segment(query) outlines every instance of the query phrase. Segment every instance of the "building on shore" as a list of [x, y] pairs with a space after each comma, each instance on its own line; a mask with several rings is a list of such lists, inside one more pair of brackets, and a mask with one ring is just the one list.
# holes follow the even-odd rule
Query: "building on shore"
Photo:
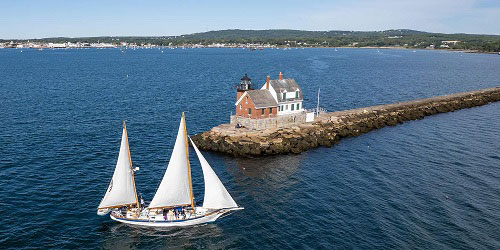
[[296, 123], [302, 123], [311, 120], [311, 118], [307, 119], [307, 115], [303, 106], [303, 96], [302, 91], [294, 79], [284, 79], [281, 71], [277, 80], [272, 80], [267, 76], [266, 81], [260, 89], [254, 89], [250, 78], [245, 74], [237, 88], [237, 93], [235, 107], [235, 115], [231, 115], [231, 124], [238, 126], [242, 126], [254, 129], [261, 129], [274, 128]]

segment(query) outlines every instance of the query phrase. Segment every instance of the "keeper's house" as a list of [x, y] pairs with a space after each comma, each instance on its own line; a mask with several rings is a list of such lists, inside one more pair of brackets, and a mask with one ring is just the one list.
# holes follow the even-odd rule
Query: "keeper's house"
[[257, 119], [268, 118], [286, 114], [299, 113], [303, 111], [302, 104], [303, 99], [302, 92], [298, 85], [294, 79], [283, 79], [282, 73], [280, 72], [278, 80], [270, 80], [270, 76], [267, 76], [266, 82], [260, 89], [256, 90], [252, 88], [251, 80], [246, 74], [241, 80], [240, 84], [237, 88], [236, 115], [242, 117]]
[[245, 74], [237, 88], [237, 93], [235, 106], [236, 110], [235, 115], [231, 117], [231, 124], [236, 124], [255, 129], [263, 129], [273, 127], [277, 127], [291, 123], [304, 122], [306, 115], [302, 105], [303, 99], [302, 91], [294, 79], [283, 79], [283, 75], [281, 71], [277, 80], [271, 80], [268, 75], [264, 85], [259, 89], [253, 89], [251, 79]]

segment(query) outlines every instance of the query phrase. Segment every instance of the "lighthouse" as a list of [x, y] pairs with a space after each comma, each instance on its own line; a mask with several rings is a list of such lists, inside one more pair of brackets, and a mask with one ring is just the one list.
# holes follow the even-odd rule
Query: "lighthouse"
[[245, 92], [253, 89], [252, 86], [251, 80], [246, 73], [241, 79], [240, 84], [236, 87], [237, 91], [237, 95], [236, 100], [238, 100], [243, 94]]
[[264, 84], [260, 88], [254, 89], [250, 79], [247, 74], [242, 77], [240, 83], [236, 85], [237, 93], [235, 105], [235, 115], [231, 117], [231, 124], [236, 124], [237, 127], [242, 126], [253, 129], [259, 129], [272, 128], [286, 125], [292, 123], [300, 123], [306, 121], [306, 111], [302, 106], [303, 98], [301, 89], [294, 79], [288, 79], [284, 78], [283, 73], [280, 72], [277, 80], [271, 80], [271, 77], [268, 75]]

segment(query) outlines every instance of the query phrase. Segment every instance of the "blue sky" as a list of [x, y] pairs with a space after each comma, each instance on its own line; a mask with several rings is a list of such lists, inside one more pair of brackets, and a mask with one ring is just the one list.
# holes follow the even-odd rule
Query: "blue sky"
[[119, 36], [128, 35], [147, 36], [176, 35], [223, 29], [291, 29], [314, 30], [380, 30], [406, 28], [432, 32], [461, 33], [500, 34], [500, 0], [349, 0], [314, 0], [264, 1], [260, 0], [244, 1], [202, 1], [186, 0], [182, 1], [152, 0], [148, 1], [110, 0], [65, 0], [5, 0], [0, 3], [0, 39], [24, 38], [36, 38], [62, 36], [72, 37], [91, 36]]

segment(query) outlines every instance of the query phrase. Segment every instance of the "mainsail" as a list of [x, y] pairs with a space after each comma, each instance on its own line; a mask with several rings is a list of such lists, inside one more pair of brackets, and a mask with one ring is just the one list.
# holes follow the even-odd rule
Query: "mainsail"
[[238, 207], [238, 206], [226, 189], [209, 164], [193, 142], [190, 137], [192, 145], [195, 150], [199, 160], [202, 167], [204, 177], [205, 187], [205, 193], [204, 198], [203, 207], [208, 208], [215, 209], [230, 208], [234, 208]]
[[191, 177], [189, 167], [187, 147], [187, 137], [185, 129], [185, 120], [183, 114], [179, 127], [175, 144], [166, 171], [154, 197], [149, 206], [149, 208], [158, 208], [192, 204]]
[[121, 142], [120, 150], [114, 173], [105, 195], [100, 204], [98, 209], [116, 207], [134, 204], [138, 203], [133, 171], [129, 148], [127, 131], [125, 121], [124, 124]]

